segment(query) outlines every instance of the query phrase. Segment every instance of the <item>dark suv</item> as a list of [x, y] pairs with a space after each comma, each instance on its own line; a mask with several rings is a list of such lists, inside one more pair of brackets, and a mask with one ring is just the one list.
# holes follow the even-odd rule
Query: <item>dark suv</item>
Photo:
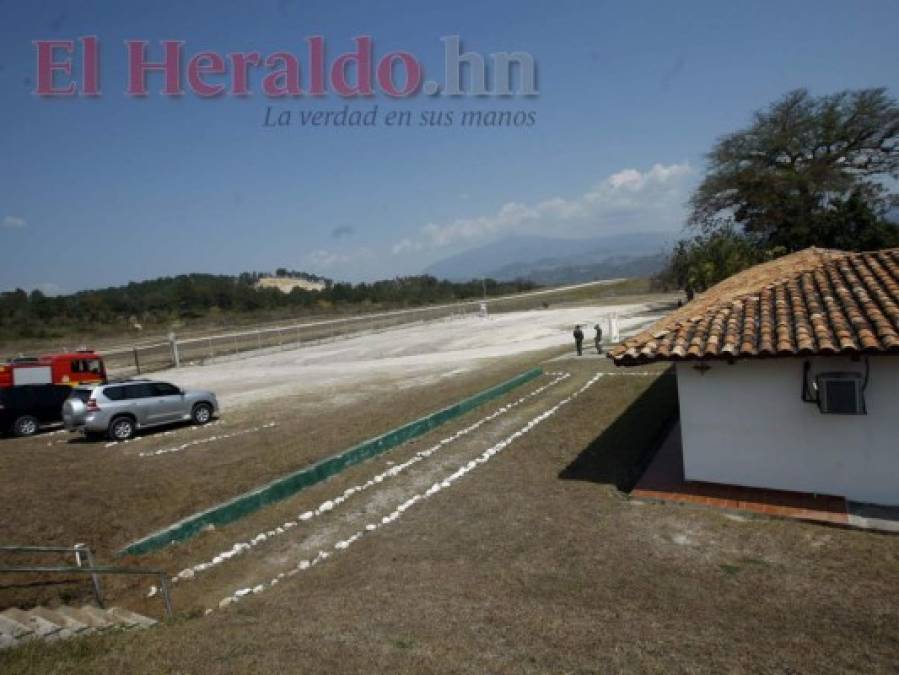
[[38, 432], [41, 426], [63, 422], [62, 410], [63, 404], [72, 392], [72, 387], [65, 385], [42, 384], [40, 385], [21, 385], [8, 388], [0, 388], [0, 434], [11, 433], [16, 436], [31, 436]]

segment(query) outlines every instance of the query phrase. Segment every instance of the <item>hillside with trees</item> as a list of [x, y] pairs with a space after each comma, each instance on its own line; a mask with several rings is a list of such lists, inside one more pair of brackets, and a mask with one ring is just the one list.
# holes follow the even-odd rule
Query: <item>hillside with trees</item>
[[481, 297], [485, 287], [489, 296], [517, 293], [535, 288], [535, 283], [525, 281], [500, 283], [492, 280], [461, 283], [442, 281], [430, 276], [403, 277], [369, 283], [336, 283], [329, 279], [281, 269], [275, 275], [324, 282], [325, 288], [319, 291], [309, 291], [297, 288], [286, 294], [275, 288], [256, 288], [257, 281], [269, 274], [249, 272], [234, 276], [191, 274], [130, 283], [125, 286], [79, 292], [74, 294], [51, 297], [36, 289], [29, 293], [20, 289], [0, 294], [0, 339], [59, 337], [72, 330], [95, 330], [99, 328], [162, 327], [186, 321], [268, 313], [291, 316], [337, 312], [362, 311], [366, 309], [412, 307]]

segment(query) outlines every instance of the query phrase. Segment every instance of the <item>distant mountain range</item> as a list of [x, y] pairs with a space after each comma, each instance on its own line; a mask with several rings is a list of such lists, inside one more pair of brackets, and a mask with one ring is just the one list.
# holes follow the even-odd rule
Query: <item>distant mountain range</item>
[[503, 269], [493, 278], [506, 280], [519, 279], [531, 281], [540, 285], [549, 286], [584, 282], [597, 280], [642, 277], [649, 277], [655, 275], [665, 267], [667, 256], [661, 253], [656, 255], [639, 257], [625, 256], [616, 256], [598, 263], [537, 267], [526, 265], [513, 265]]
[[457, 282], [486, 277], [501, 280], [525, 279], [547, 285], [613, 278], [651, 275], [661, 270], [677, 235], [669, 232], [641, 232], [581, 239], [572, 239], [530, 236], [509, 237], [447, 258], [429, 266], [425, 273]]

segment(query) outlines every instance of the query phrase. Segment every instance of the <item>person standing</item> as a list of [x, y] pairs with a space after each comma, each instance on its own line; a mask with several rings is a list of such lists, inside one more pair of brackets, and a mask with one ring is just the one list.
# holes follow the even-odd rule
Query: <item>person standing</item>
[[594, 327], [595, 332], [594, 341], [595, 346], [597, 354], [602, 354], [602, 337], [603, 335], [602, 330], [599, 324], [595, 324]]
[[580, 325], [576, 325], [573, 334], [575, 340], [576, 350], [578, 356], [582, 356], [583, 352], [583, 345], [584, 335]]

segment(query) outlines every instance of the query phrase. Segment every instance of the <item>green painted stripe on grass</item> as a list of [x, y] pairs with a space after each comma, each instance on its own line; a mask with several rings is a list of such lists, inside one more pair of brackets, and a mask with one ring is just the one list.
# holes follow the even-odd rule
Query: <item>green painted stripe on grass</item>
[[504, 382], [431, 414], [361, 443], [336, 455], [324, 459], [222, 503], [188, 517], [150, 535], [129, 544], [118, 552], [119, 556], [144, 554], [192, 537], [208, 525], [218, 526], [233, 522], [268, 505], [292, 496], [304, 489], [337, 474], [350, 467], [422, 435], [447, 422], [509, 392], [543, 374], [542, 368], [534, 368]]

